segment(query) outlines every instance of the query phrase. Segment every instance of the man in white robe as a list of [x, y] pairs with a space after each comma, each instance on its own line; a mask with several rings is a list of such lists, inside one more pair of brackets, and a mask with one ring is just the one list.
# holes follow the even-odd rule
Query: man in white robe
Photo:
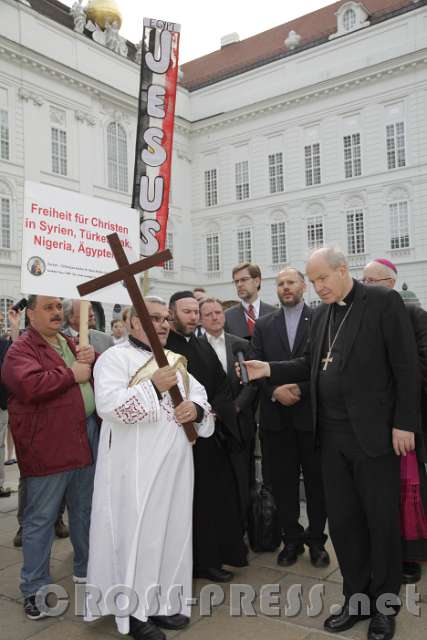
[[[98, 360], [94, 369], [96, 407], [102, 422], [92, 506], [85, 620], [90, 621], [100, 616], [114, 614], [119, 631], [140, 640], [159, 640], [166, 638], [160, 628], [178, 629], [189, 623], [192, 582], [192, 537], [193, 461], [192, 448], [181, 425], [185, 422], [194, 421], [199, 436], [208, 437], [214, 432], [214, 421], [204, 388], [182, 367], [182, 357], [167, 351], [168, 361], [179, 364], [158, 369], [140, 321], [132, 308], [130, 339], [105, 351]], [[157, 334], [164, 347], [169, 333], [168, 308], [161, 299], [147, 297], [146, 303]], [[175, 410], [168, 391], [177, 382], [184, 400]], [[93, 597], [98, 588], [101, 598]]]

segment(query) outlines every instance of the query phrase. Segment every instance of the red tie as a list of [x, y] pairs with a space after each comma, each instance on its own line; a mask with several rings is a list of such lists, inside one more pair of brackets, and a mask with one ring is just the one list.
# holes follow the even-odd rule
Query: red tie
[[252, 336], [254, 331], [256, 320], [255, 312], [254, 308], [252, 304], [250, 304], [246, 313], [246, 318], [249, 335]]

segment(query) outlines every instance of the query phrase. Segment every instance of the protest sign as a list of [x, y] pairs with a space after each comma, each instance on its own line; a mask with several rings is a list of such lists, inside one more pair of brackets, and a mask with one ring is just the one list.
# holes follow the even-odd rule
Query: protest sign
[[[136, 211], [112, 202], [70, 191], [32, 182], [25, 182], [21, 280], [21, 290], [27, 294], [34, 294], [78, 298], [77, 286], [88, 280], [112, 271], [117, 265], [107, 240], [107, 235], [116, 232], [130, 262], [139, 258], [139, 217]], [[126, 288], [119, 283], [106, 288], [93, 296], [86, 296], [86, 299], [108, 303], [131, 304]]]
[[144, 256], [149, 256], [165, 248], [166, 234], [169, 210], [169, 200], [175, 106], [178, 69], [179, 37], [180, 24], [154, 19], [144, 18], [144, 26], [141, 47], [141, 67], [138, 120], [132, 207], [140, 212], [140, 253]]

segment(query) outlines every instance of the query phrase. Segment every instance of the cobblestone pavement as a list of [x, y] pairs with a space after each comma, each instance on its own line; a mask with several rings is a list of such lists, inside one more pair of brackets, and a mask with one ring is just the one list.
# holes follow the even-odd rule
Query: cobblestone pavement
[[[341, 577], [332, 548], [328, 542], [332, 562], [328, 568], [319, 570], [312, 567], [306, 552], [293, 567], [284, 569], [277, 566], [275, 553], [252, 554], [249, 567], [235, 571], [235, 580], [223, 589], [223, 602], [213, 607], [211, 615], [204, 615], [199, 602], [194, 606], [190, 626], [182, 632], [167, 632], [168, 639], [179, 635], [181, 640], [261, 640], [320, 640], [345, 638], [360, 640], [366, 638], [368, 622], [359, 623], [351, 630], [341, 635], [331, 635], [323, 632], [323, 621], [333, 605], [341, 603]], [[72, 580], [72, 550], [68, 539], [55, 541], [52, 552], [51, 571], [54, 581], [63, 586], [70, 596], [70, 606], [63, 616], [30, 622], [25, 618], [19, 588], [19, 577], [22, 559], [21, 551], [13, 547], [12, 539], [17, 529], [16, 513], [17, 494], [13, 493], [11, 497], [0, 501], [0, 640], [96, 640], [120, 637], [111, 616], [89, 624], [74, 614], [74, 590]], [[427, 566], [422, 580], [416, 587], [419, 600], [419, 615], [413, 615], [405, 605], [398, 618], [395, 640], [427, 640]], [[307, 610], [310, 604], [309, 592], [316, 585], [322, 585], [324, 589], [322, 613], [315, 615]], [[269, 610], [264, 595], [268, 589], [267, 585], [278, 585], [280, 608], [273, 603]], [[14, 465], [6, 468], [7, 480], [6, 484], [16, 490], [18, 469]], [[294, 602], [292, 595], [295, 585], [302, 585], [301, 607], [288, 606]], [[196, 601], [202, 589], [208, 585], [207, 581], [197, 580], [194, 585], [194, 594]], [[316, 587], [311, 602], [316, 604], [314, 594], [320, 592], [321, 587]], [[241, 590], [247, 592], [246, 600], [238, 595]]]

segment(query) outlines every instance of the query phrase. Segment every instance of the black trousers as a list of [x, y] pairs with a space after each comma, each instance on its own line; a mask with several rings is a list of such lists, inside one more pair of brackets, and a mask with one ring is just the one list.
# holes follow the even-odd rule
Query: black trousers
[[[279, 513], [279, 518], [284, 544], [305, 542], [309, 544], [316, 543], [324, 544], [326, 537], [324, 531], [326, 520], [326, 512], [321, 472], [320, 453], [314, 450], [314, 441], [312, 432], [299, 431], [291, 428], [285, 428], [279, 432], [262, 431], [262, 440], [263, 468], [267, 470], [273, 494]], [[300, 476], [301, 468], [303, 472], [309, 527], [306, 533], [299, 522], [300, 512]]]
[[247, 565], [247, 550], [243, 538], [244, 534], [238, 494], [237, 484], [228, 453], [224, 451], [215, 434], [208, 438], [199, 438], [193, 448], [195, 476], [193, 510], [193, 563], [196, 570], [204, 570], [210, 568], [219, 568], [224, 564], [239, 567]]
[[349, 432], [321, 432], [321, 458], [330, 535], [334, 546], [343, 578], [343, 592], [346, 600], [355, 594], [367, 594], [373, 602], [382, 594], [398, 594], [402, 582], [400, 520], [400, 458], [393, 453], [378, 457], [369, 457], [360, 446], [349, 425]]

